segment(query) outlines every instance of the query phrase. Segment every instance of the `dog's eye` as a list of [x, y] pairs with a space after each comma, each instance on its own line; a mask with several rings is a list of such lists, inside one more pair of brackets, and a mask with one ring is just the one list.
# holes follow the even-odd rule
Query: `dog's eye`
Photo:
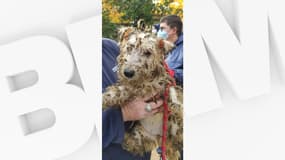
[[151, 52], [147, 51], [143, 53], [145, 54], [143, 55], [147, 56], [147, 57], [151, 55]]

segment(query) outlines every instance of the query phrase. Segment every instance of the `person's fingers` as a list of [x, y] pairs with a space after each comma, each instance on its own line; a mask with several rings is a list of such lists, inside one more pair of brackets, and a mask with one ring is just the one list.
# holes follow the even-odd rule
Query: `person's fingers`
[[158, 94], [158, 92], [156, 93], [152, 94], [154, 95], [149, 95], [143, 98], [145, 100], [143, 101], [148, 101], [152, 99], [154, 96]]
[[160, 99], [156, 101], [156, 104], [155, 102], [151, 102], [149, 103], [152, 107], [152, 109], [155, 109], [159, 107], [163, 104], [163, 100]]
[[152, 115], [162, 110], [160, 109], [163, 107], [159, 107], [163, 104], [163, 101], [162, 100], [158, 100], [155, 104], [155, 102], [146, 103], [147, 106], [149, 104], [151, 107], [151, 111], [146, 111], [147, 113], [145, 114], [149, 115]]
[[163, 107], [159, 107], [158, 110], [158, 112], [163, 112], [164, 108]]
[[162, 107], [158, 107], [160, 108], [157, 108], [153, 110], [150, 112], [152, 115], [156, 113], [160, 112], [164, 109]]
[[158, 112], [157, 108], [156, 110], [152, 110], [152, 111], [148, 113], [152, 115], [153, 115]]

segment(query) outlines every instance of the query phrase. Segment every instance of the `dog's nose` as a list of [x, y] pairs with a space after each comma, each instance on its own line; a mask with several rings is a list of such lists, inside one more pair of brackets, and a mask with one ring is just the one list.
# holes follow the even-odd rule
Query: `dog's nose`
[[124, 75], [128, 78], [132, 78], [133, 77], [135, 73], [134, 70], [125, 69], [124, 71]]

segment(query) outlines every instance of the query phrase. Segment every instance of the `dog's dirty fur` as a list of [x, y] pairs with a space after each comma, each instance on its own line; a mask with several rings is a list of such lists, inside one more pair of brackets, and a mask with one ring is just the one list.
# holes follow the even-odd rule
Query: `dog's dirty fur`
[[[122, 28], [119, 33], [119, 38], [120, 54], [118, 57], [118, 81], [115, 85], [109, 86], [103, 96], [103, 103], [104, 109], [111, 106], [123, 106], [130, 101], [135, 99], [137, 97], [145, 97], [151, 95], [155, 96], [158, 91], [160, 95], [163, 95], [166, 86], [174, 81], [174, 80], [167, 72], [163, 64], [165, 56], [174, 46], [172, 43], [158, 38], [151, 34], [139, 31], [134, 28], [127, 27], [129, 28]], [[151, 117], [138, 121], [131, 130], [126, 132], [123, 144], [123, 148], [135, 154], [142, 155], [146, 152], [149, 152], [161, 145], [162, 125], [163, 121], [162, 117], [164, 113], [157, 113]], [[178, 86], [174, 86], [170, 88], [168, 103], [170, 111], [168, 119], [168, 126], [166, 148], [167, 150], [166, 155], [168, 160], [178, 160], [180, 156], [180, 152], [183, 147], [183, 106], [182, 89]]]

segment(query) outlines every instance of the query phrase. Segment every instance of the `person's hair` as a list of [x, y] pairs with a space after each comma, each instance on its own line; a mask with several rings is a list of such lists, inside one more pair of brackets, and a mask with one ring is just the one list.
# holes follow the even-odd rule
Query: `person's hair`
[[180, 17], [176, 15], [167, 15], [169, 16], [165, 16], [161, 18], [160, 23], [165, 23], [172, 28], [176, 27], [177, 31], [177, 36], [178, 36], [182, 33], [183, 25], [182, 21]]

